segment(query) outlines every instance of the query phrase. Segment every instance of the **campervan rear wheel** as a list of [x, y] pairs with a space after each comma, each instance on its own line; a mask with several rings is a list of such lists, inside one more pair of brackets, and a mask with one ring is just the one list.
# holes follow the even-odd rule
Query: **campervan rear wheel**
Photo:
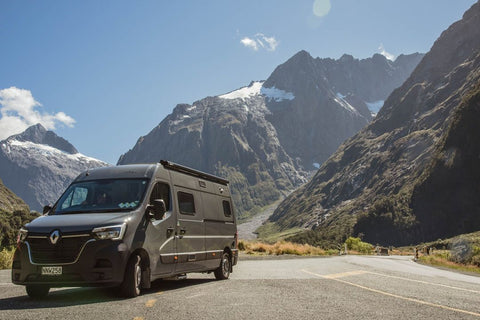
[[48, 295], [50, 288], [48, 285], [27, 285], [26, 288], [27, 293], [30, 298], [37, 299], [46, 297]]
[[141, 289], [141, 279], [142, 275], [141, 262], [141, 257], [138, 255], [133, 255], [130, 259], [127, 265], [125, 272], [124, 280], [121, 286], [121, 291], [123, 296], [128, 297], [135, 297], [140, 295]]
[[228, 279], [230, 272], [231, 268], [231, 264], [230, 255], [226, 252], [224, 252], [222, 258], [220, 265], [214, 272], [215, 276], [217, 280], [223, 280]]

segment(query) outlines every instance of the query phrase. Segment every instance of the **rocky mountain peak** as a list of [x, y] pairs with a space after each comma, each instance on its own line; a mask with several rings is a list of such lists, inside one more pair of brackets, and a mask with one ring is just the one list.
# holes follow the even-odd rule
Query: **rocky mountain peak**
[[355, 59], [352, 55], [348, 54], [343, 54], [340, 58], [339, 60], [340, 62], [344, 62], [349, 63], [354, 61]]
[[76, 176], [81, 172], [87, 169], [109, 165], [106, 163], [79, 153], [76, 148], [66, 140], [45, 129], [40, 123], [28, 128], [22, 133], [10, 137], [0, 142], [0, 176], [6, 186], [25, 201], [32, 210], [40, 211], [45, 204], [53, 204]]
[[[474, 231], [480, 228], [480, 201], [477, 193], [480, 188], [480, 172], [478, 168], [478, 139], [480, 132], [474, 121], [479, 116], [480, 85], [480, 2], [476, 2], [464, 15], [463, 19], [453, 24], [444, 31], [405, 82], [390, 94], [376, 118], [354, 136], [342, 144], [324, 163], [310, 182], [293, 193], [281, 204], [270, 219], [282, 228], [307, 227], [316, 230], [304, 236], [317, 244], [336, 243], [351, 235], [363, 237], [367, 242], [388, 245], [407, 245]], [[400, 63], [409, 64], [405, 56], [401, 56], [390, 65], [398, 69]], [[378, 80], [383, 79], [377, 74], [374, 78]], [[359, 90], [358, 96], [366, 93]]]
[[47, 145], [65, 152], [70, 154], [74, 154], [78, 153], [77, 149], [65, 139], [60, 137], [53, 132], [52, 131], [48, 131], [40, 124], [33, 125], [28, 128], [23, 132], [19, 134], [11, 136], [6, 140], [15, 140], [25, 142], [31, 142], [33, 143]]
[[[239, 216], [255, 212], [258, 208], [270, 204], [305, 182], [308, 175], [327, 159], [344, 140], [350, 137], [373, 119], [366, 102], [376, 102], [371, 96], [383, 101], [396, 83], [401, 83], [407, 75], [396, 77], [398, 73], [411, 71], [416, 63], [406, 68], [394, 68], [384, 59], [381, 65], [377, 66], [370, 57], [367, 64], [346, 54], [343, 59], [347, 61], [314, 58], [307, 52], [302, 50], [276, 68], [266, 81], [253, 81], [249, 85], [215, 97], [207, 97], [191, 104], [180, 104], [147, 135], [140, 138], [132, 149], [120, 157], [118, 164], [142, 163], [168, 159], [207, 172], [222, 176], [230, 180], [235, 203]], [[356, 88], [360, 86], [373, 94], [365, 94]], [[385, 77], [377, 81], [376, 77], [379, 73]], [[376, 89], [380, 85], [383, 91]]]

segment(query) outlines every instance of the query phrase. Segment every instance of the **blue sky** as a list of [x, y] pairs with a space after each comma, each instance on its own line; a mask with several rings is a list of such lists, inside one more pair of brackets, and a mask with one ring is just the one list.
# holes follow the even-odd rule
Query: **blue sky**
[[463, 14], [475, 1], [471, 0], [364, 0], [314, 0], [188, 1], [89, 1], [42, 1], [0, 0], [0, 140], [11, 134], [21, 132], [28, 125], [39, 121], [76, 146], [81, 153], [115, 164], [121, 154], [132, 148], [139, 137], [146, 134], [163, 120], [178, 103], [192, 103], [207, 96], [219, 95], [249, 84], [253, 80], [265, 80], [275, 68], [300, 50], [306, 50], [314, 57], [338, 58], [346, 52], [357, 58], [365, 58], [381, 52], [395, 57], [402, 53], [427, 52], [444, 29], [461, 18]]

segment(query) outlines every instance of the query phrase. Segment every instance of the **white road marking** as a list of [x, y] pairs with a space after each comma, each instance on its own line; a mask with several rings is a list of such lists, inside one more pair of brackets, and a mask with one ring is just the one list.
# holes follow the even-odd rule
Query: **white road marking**
[[313, 275], [317, 277], [330, 280], [339, 282], [359, 288], [365, 290], [387, 296], [407, 301], [429, 306], [451, 311], [462, 313], [475, 316], [480, 318], [480, 313], [473, 312], [466, 310], [454, 308], [438, 304], [436, 304], [421, 300], [402, 296], [375, 289], [340, 279], [340, 277], [329, 277], [329, 275], [323, 275], [308, 271], [303, 269], [302, 272]]

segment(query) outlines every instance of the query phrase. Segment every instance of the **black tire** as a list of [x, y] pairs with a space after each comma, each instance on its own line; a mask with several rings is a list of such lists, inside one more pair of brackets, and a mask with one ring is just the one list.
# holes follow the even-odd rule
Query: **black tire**
[[26, 287], [26, 291], [29, 297], [33, 299], [39, 299], [44, 298], [48, 295], [50, 288], [48, 285], [27, 285]]
[[141, 258], [139, 255], [135, 255], [130, 258], [127, 264], [126, 270], [125, 271], [124, 280], [120, 287], [122, 296], [129, 298], [131, 298], [139, 296], [141, 292], [141, 283], [142, 283], [141, 279], [142, 275], [141, 262]]
[[219, 267], [214, 271], [215, 278], [218, 280], [224, 280], [228, 279], [230, 274], [231, 268], [231, 261], [230, 256], [228, 253], [224, 252], [222, 256], [221, 262]]

